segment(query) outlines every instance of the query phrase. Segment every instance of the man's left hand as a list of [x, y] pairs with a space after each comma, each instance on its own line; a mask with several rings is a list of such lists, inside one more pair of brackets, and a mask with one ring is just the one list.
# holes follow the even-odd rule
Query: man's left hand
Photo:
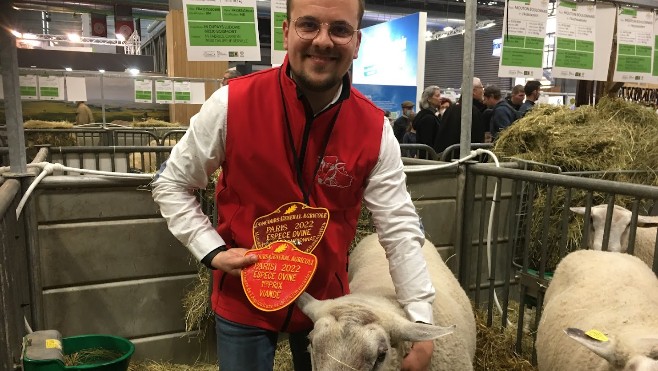
[[430, 339], [430, 341], [417, 342], [413, 343], [412, 347], [407, 355], [403, 359], [401, 367], [401, 371], [428, 371], [431, 363], [431, 359], [434, 347], [434, 343]]

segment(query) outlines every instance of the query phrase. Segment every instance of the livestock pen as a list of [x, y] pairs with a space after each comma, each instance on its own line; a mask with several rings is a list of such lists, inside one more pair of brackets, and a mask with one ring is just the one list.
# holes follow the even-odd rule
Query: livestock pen
[[[0, 192], [3, 272], [0, 287], [7, 314], [0, 335], [15, 341], [0, 348], [1, 367], [5, 369], [20, 356], [19, 342], [23, 332], [23, 315], [35, 330], [55, 328], [66, 335], [106, 332], [129, 338], [136, 344], [135, 360], [154, 360], [191, 364], [197, 361], [215, 359], [212, 336], [199, 340], [200, 330], [186, 331], [181, 299], [197, 279], [198, 267], [184, 247], [170, 235], [149, 192], [147, 179], [110, 178], [63, 172], [46, 178], [38, 185], [21, 218], [16, 219], [14, 209], [34, 176], [5, 179]], [[405, 158], [408, 188], [423, 222], [427, 238], [433, 242], [477, 307], [483, 311], [488, 326], [503, 331], [505, 327], [514, 329], [518, 352], [523, 354], [522, 343], [530, 343], [541, 314], [542, 294], [549, 280], [537, 278], [545, 276], [547, 266], [533, 266], [525, 259], [531, 237], [526, 219], [548, 211], [534, 209], [527, 200], [534, 198], [539, 188], [548, 194], [570, 194], [583, 191], [589, 194], [589, 205], [601, 197], [612, 203], [621, 196], [632, 197], [636, 213], [655, 210], [658, 188], [524, 170], [516, 163], [503, 163], [499, 169], [492, 164], [469, 164], [440, 169], [423, 168], [427, 165], [448, 165], [443, 162]], [[158, 163], [165, 160], [171, 146], [89, 146], [44, 148], [36, 161], [49, 161], [82, 168], [122, 172], [130, 170], [129, 155], [136, 153], [157, 157]], [[569, 198], [561, 201], [564, 226], [574, 217], [568, 212]], [[533, 312], [517, 311], [512, 324], [508, 324], [510, 308], [523, 308], [531, 304]], [[212, 198], [199, 196], [208, 214], [214, 216]], [[565, 231], [547, 221], [540, 226], [553, 234]], [[559, 240], [553, 247], [561, 257], [567, 252]], [[501, 313], [497, 313], [496, 298], [500, 301]], [[534, 313], [535, 319], [528, 320], [527, 313]], [[548, 241], [542, 245], [549, 250]], [[491, 205], [496, 205], [492, 216]]]

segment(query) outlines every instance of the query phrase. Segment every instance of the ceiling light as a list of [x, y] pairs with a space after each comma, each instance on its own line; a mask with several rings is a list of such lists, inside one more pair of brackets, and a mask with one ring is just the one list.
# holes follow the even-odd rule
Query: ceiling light
[[31, 33], [23, 33], [22, 36], [23, 39], [35, 39], [36, 37], [36, 35]]
[[80, 35], [73, 33], [69, 33], [67, 36], [70, 41], [75, 42], [80, 42], [81, 40], [81, 39]]
[[443, 32], [444, 31], [448, 32], [453, 30], [453, 27], [447, 26], [443, 28]]
[[105, 73], [105, 71], [106, 70], [102, 69], [97, 70], [101, 73]]
[[124, 35], [120, 33], [118, 34], [116, 34], [116, 39], [120, 41], [124, 41], [126, 40]]
[[65, 67], [65, 70], [69, 72], [73, 71], [72, 70], [72, 68], [70, 67]]
[[15, 30], [11, 30], [10, 32], [17, 38], [23, 38], [23, 35], [19, 32]]
[[127, 69], [128, 72], [133, 75], [136, 75], [140, 73], [140, 70], [135, 68], [131, 68]]

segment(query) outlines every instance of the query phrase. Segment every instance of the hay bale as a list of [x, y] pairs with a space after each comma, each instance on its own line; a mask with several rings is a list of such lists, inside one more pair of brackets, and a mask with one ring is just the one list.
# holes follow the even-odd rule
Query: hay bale
[[134, 127], [138, 127], [140, 128], [147, 127], [151, 128], [152, 127], [180, 127], [182, 126], [178, 123], [172, 123], [164, 121], [151, 118], [148, 119], [144, 121], [134, 121], [130, 124]]
[[68, 354], [64, 356], [64, 364], [67, 366], [76, 366], [100, 364], [109, 362], [117, 359], [123, 356], [124, 354], [118, 351], [101, 348], [90, 348], [88, 349], [84, 349], [74, 353]]
[[[67, 132], [58, 133], [54, 132], [25, 132], [25, 143], [28, 148], [40, 145], [50, 144], [52, 146], [77, 146], [76, 136], [73, 133]], [[53, 121], [29, 120], [24, 123], [24, 129], [71, 129], [75, 126], [72, 123], [64, 121]]]
[[[538, 105], [524, 117], [502, 132], [493, 149], [497, 156], [532, 161], [559, 167], [561, 172], [603, 171], [597, 178], [647, 185], [658, 185], [658, 146], [654, 145], [658, 138], [658, 115], [637, 104], [619, 99], [604, 98], [597, 106], [583, 106], [573, 110], [566, 107]], [[524, 201], [533, 203], [533, 215], [520, 215], [522, 224], [530, 223], [531, 233], [529, 248], [530, 268], [538, 270], [541, 256], [542, 236], [548, 235], [546, 269], [553, 271], [559, 260], [558, 247], [562, 233], [560, 229], [561, 211], [565, 201], [566, 189], [554, 187], [549, 216], [549, 231], [542, 230], [542, 221], [547, 198], [547, 187], [537, 187], [535, 199]], [[581, 218], [571, 217], [568, 228], [566, 252], [580, 249], [583, 227]], [[570, 206], [584, 206], [587, 192], [577, 190], [572, 192]], [[607, 203], [606, 195], [594, 192], [592, 204]], [[631, 198], [616, 196], [615, 203], [630, 208]], [[530, 170], [547, 171], [556, 171], [548, 167], [536, 166]], [[622, 170], [639, 170], [641, 173], [614, 173]], [[517, 257], [522, 253], [523, 241], [517, 245]], [[644, 212], [648, 211], [648, 205], [640, 205]]]

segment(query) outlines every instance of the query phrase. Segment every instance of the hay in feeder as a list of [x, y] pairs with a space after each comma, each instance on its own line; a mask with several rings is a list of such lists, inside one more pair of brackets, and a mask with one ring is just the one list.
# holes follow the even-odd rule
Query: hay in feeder
[[64, 362], [66, 366], [72, 366], [91, 365], [100, 363], [104, 363], [115, 360], [123, 356], [124, 354], [115, 350], [100, 348], [90, 348], [88, 349], [84, 349], [74, 353], [64, 355]]
[[[505, 370], [522, 371], [533, 371], [537, 369], [529, 362], [532, 355], [533, 343], [532, 336], [524, 331], [522, 343], [522, 354], [520, 355], [515, 352], [518, 312], [519, 307], [517, 302], [510, 301], [508, 311], [508, 318], [513, 325], [504, 327], [500, 326], [502, 318], [499, 312], [494, 307], [492, 326], [487, 327], [487, 314], [486, 310], [480, 309], [475, 309], [477, 337], [476, 340], [476, 353], [474, 363], [474, 370], [479, 371], [501, 371]], [[526, 309], [525, 324], [530, 323], [531, 319]]]
[[131, 126], [135, 127], [139, 127], [141, 128], [146, 127], [150, 128], [155, 127], [175, 127], [177, 128], [182, 126], [178, 123], [172, 123], [160, 120], [150, 118], [144, 121], [132, 121]]
[[[578, 175], [645, 185], [658, 185], [658, 146], [654, 145], [658, 138], [658, 115], [639, 105], [619, 99], [601, 99], [597, 106], [583, 106], [574, 110], [564, 107], [538, 105], [527, 115], [502, 132], [493, 149], [498, 156], [533, 161], [547, 166], [530, 165], [531, 170], [550, 172], [574, 172]], [[543, 247], [547, 258], [546, 269], [552, 272], [560, 259], [559, 250], [562, 232], [561, 227], [562, 209], [571, 206], [584, 206], [587, 195], [586, 191], [572, 190], [569, 204], [565, 205], [566, 189], [559, 187], [554, 188], [548, 211], [549, 225], [548, 231], [543, 229], [543, 219], [548, 198], [546, 187], [537, 186], [533, 200], [524, 200], [520, 214], [520, 232], [524, 232], [526, 223], [530, 223], [529, 262], [532, 269], [539, 269]], [[565, 251], [569, 252], [581, 248], [583, 219], [570, 214]], [[592, 205], [608, 202], [607, 195], [595, 192], [592, 196]], [[631, 208], [631, 197], [616, 196], [614, 203]], [[517, 243], [517, 260], [522, 255], [523, 239]], [[528, 202], [532, 202], [533, 215], [526, 215]], [[640, 211], [646, 213], [651, 205], [641, 204]], [[584, 174], [591, 171], [601, 172], [593, 175]], [[635, 174], [621, 171], [636, 170]], [[546, 246], [542, 245], [546, 235]]]
[[[25, 138], [26, 146], [31, 147], [48, 144], [52, 146], [75, 146], [77, 143], [75, 135], [69, 132], [64, 132], [60, 133], [54, 132], [40, 132], [25, 132]], [[24, 123], [24, 129], [72, 129], [74, 124], [64, 121], [56, 121], [56, 122], [37, 120], [29, 120]]]
[[204, 337], [208, 329], [213, 327], [214, 321], [213, 313], [210, 304], [210, 293], [211, 271], [199, 263], [197, 275], [198, 279], [191, 290], [186, 293], [183, 299], [183, 306], [185, 314], [185, 319], [186, 331], [190, 331], [199, 330], [201, 340]]

